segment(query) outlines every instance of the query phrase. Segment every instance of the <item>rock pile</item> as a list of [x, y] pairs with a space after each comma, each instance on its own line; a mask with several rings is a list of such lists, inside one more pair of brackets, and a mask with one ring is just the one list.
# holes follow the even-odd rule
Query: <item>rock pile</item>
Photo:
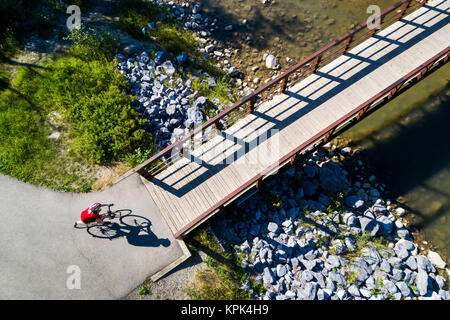
[[[217, 79], [200, 70], [190, 70], [186, 66], [189, 58], [185, 52], [171, 59], [168, 53], [161, 51], [156, 52], [156, 56], [152, 59], [149, 53], [143, 52], [136, 54], [136, 50], [125, 50], [127, 57], [119, 53], [115, 57], [119, 62], [118, 67], [121, 73], [125, 75], [131, 87], [131, 94], [138, 96], [137, 109], [141, 117], [150, 120], [147, 129], [153, 135], [155, 144], [160, 148], [164, 148], [183, 136], [196, 126], [209, 119], [209, 115], [215, 115], [225, 108], [217, 98], [210, 100], [205, 97], [195, 95], [192, 86], [192, 81], [202, 76], [201, 85], [207, 85], [211, 88], [217, 86]], [[202, 8], [198, 5], [186, 1], [177, 3], [165, 0], [159, 0], [154, 2], [168, 9], [170, 15], [187, 29], [191, 30], [196, 33], [200, 41], [199, 51], [211, 59], [219, 61], [223, 59], [223, 72], [232, 77], [240, 76], [240, 72], [237, 68], [230, 65], [228, 59], [234, 53], [210, 38], [211, 33], [219, 29], [216, 18], [212, 19], [202, 14]], [[158, 21], [149, 21], [142, 31], [146, 36], [149, 30], [154, 30], [160, 22], [167, 18], [166, 14], [162, 13], [158, 16]], [[183, 71], [190, 71], [195, 75], [189, 79], [184, 75], [176, 73], [179, 67], [185, 67]], [[222, 128], [226, 127], [226, 117], [218, 123]], [[208, 136], [202, 138], [207, 141]], [[229, 30], [230, 26], [225, 27]]]
[[[209, 118], [205, 111], [206, 106], [209, 110], [213, 109], [218, 112], [225, 107], [215, 99], [210, 100], [203, 96], [195, 96], [192, 87], [192, 79], [183, 80], [181, 76], [176, 74], [176, 66], [181, 65], [177, 56], [177, 64], [168, 59], [164, 52], [159, 51], [153, 60], [146, 51], [127, 59], [120, 53], [114, 57], [119, 61], [118, 66], [120, 71], [130, 83], [131, 94], [138, 96], [136, 107], [141, 117], [149, 120], [148, 131], [152, 133], [156, 145], [163, 148], [169, 145], [188, 133], [190, 129], [200, 125]], [[197, 74], [207, 78], [207, 84], [211, 87], [216, 86], [216, 78], [205, 73], [201, 74], [197, 69]]]
[[[246, 205], [236, 213], [236, 217], [223, 216], [215, 225], [225, 244], [233, 244], [237, 254], [243, 255], [242, 266], [254, 276], [254, 280], [265, 287], [266, 291], [263, 295], [253, 291], [248, 281], [242, 285], [242, 289], [248, 290], [259, 299], [343, 300], [420, 299], [449, 300], [444, 270], [445, 264], [436, 252], [430, 253], [427, 257], [419, 251], [408, 230], [400, 222], [398, 215], [399, 209], [392, 208], [389, 202], [379, 198], [379, 194], [373, 192], [376, 178], [370, 178], [365, 188], [355, 187], [341, 163], [330, 161], [331, 150], [321, 149], [304, 162], [287, 170], [268, 183], [265, 194], [259, 194], [247, 200]], [[349, 150], [341, 150], [341, 154], [351, 157]]]
[[[211, 37], [212, 33], [220, 31], [222, 27], [219, 26], [219, 22], [217, 18], [208, 16], [202, 12], [202, 6], [186, 1], [177, 4], [172, 1], [160, 0], [156, 2], [167, 8], [174, 19], [178, 21], [187, 29], [195, 32], [199, 39], [200, 45], [199, 51], [203, 53], [213, 61], [220, 63], [218, 65], [224, 72], [232, 77], [242, 76], [237, 67], [231, 65], [228, 59], [232, 57], [235, 53], [235, 51], [224, 47], [220, 42]], [[228, 31], [234, 30], [233, 25], [225, 24], [223, 30]]]

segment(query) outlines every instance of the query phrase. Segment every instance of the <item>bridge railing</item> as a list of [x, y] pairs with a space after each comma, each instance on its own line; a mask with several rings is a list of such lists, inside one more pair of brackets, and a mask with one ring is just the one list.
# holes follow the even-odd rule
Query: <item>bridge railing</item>
[[443, 65], [450, 59], [450, 46], [449, 46], [395, 82], [345, 115], [341, 117], [287, 154], [266, 168], [216, 204], [174, 234], [175, 238], [186, 235], [191, 230], [218, 210], [241, 195], [245, 191], [254, 186], [260, 186], [263, 178], [270, 176], [271, 172], [277, 171], [281, 167], [289, 162], [293, 162], [298, 155], [308, 151], [311, 151], [322, 145], [330, 139], [334, 138], [357, 123], [360, 120], [368, 116], [399, 95], [410, 88], [418, 82], [440, 68]]
[[194, 137], [203, 133], [207, 129], [213, 127], [220, 129], [224, 129], [235, 122], [238, 119], [254, 111], [258, 105], [267, 100], [271, 100], [274, 95], [285, 92], [287, 88], [311, 75], [324, 66], [347, 52], [371, 37], [377, 32], [386, 28], [399, 20], [404, 16], [426, 4], [426, 0], [402, 0], [382, 12], [379, 16], [374, 18], [380, 22], [379, 28], [368, 28], [367, 22], [363, 23], [324, 47], [302, 61], [286, 70], [284, 73], [268, 82], [223, 111], [207, 121], [200, 126], [195, 128], [189, 133], [180, 139], [165, 148], [132, 170], [146, 176], [152, 176], [163, 170], [173, 162], [182, 157], [183, 147], [185, 143], [191, 142]]

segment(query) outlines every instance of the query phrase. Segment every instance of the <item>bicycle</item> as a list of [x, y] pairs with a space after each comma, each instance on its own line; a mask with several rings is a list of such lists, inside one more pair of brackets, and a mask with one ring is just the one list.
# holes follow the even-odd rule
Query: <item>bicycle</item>
[[131, 214], [127, 214], [119, 216], [119, 223], [114, 222], [102, 225], [97, 224], [93, 226], [88, 228], [87, 231], [90, 235], [96, 238], [100, 238], [112, 240], [115, 239], [128, 236], [134, 234], [135, 237], [142, 232], [147, 235], [150, 231], [151, 223], [149, 219], [144, 217], [138, 216]]
[[[120, 209], [115, 211], [111, 211], [111, 207], [115, 205], [112, 203], [108, 205], [106, 213], [101, 215], [102, 216], [102, 220], [106, 218], [110, 220], [117, 218], [122, 219], [120, 218], [127, 216], [133, 211], [129, 209]], [[110, 222], [107, 221], [105, 224], [98, 224], [96, 221], [85, 224], [75, 224], [74, 227], [78, 229], [83, 229], [90, 228], [96, 226], [107, 226]]]

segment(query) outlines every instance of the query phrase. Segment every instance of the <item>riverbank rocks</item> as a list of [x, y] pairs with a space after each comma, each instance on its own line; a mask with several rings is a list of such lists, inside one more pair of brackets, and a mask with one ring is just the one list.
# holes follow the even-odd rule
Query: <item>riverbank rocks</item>
[[265, 58], [265, 64], [266, 68], [271, 69], [277, 69], [279, 65], [278, 62], [277, 58], [273, 55], [272, 54], [268, 54]]
[[364, 205], [364, 199], [359, 195], [351, 195], [346, 198], [346, 203], [350, 208], [357, 209], [362, 208]]
[[[214, 224], [218, 234], [223, 236], [221, 242], [235, 245], [235, 254], [243, 255], [243, 266], [248, 273], [255, 276], [255, 281], [263, 285], [266, 291], [260, 294], [252, 292], [257, 299], [339, 300], [426, 299], [448, 299], [450, 294], [444, 290], [447, 280], [437, 271], [446, 266], [432, 251], [425, 256], [410, 236], [406, 239], [398, 236], [399, 228], [394, 225], [396, 210], [380, 198], [373, 200], [359, 191], [363, 183], [356, 187], [345, 173], [340, 162], [330, 163], [329, 152], [316, 151], [292, 167], [274, 176], [264, 184], [264, 191], [251, 197], [225, 218], [221, 218]], [[347, 157], [353, 157], [349, 151]]]
[[324, 191], [328, 193], [335, 193], [342, 190], [343, 185], [341, 168], [336, 163], [332, 162], [327, 162], [319, 169], [319, 176], [320, 184]]
[[440, 269], [445, 269], [446, 265], [446, 264], [442, 259], [439, 254], [433, 251], [429, 251], [428, 255], [427, 256], [431, 264]]
[[[208, 119], [208, 113], [215, 109], [217, 113], [223, 107], [218, 99], [209, 100], [205, 97], [195, 97], [192, 88], [192, 80], [182, 78], [177, 76], [177, 68], [183, 65], [188, 59], [186, 52], [178, 55], [174, 61], [170, 60], [165, 52], [161, 51], [156, 52], [153, 60], [146, 51], [126, 59], [123, 54], [118, 54], [114, 57], [118, 62], [118, 68], [130, 84], [130, 92], [138, 97], [136, 107], [140, 117], [149, 120], [146, 128], [152, 135], [157, 146], [164, 148], [179, 139], [191, 129], [201, 124]], [[211, 88], [217, 85], [215, 77], [202, 74], [208, 80], [204, 80]], [[205, 135], [201, 138], [205, 141], [209, 138]], [[194, 70], [194, 73], [201, 73]]]
[[[438, 274], [445, 266], [445, 262], [432, 253], [419, 252], [408, 229], [396, 222], [395, 218], [406, 214], [403, 208], [393, 209], [382, 200], [384, 188], [373, 175], [364, 176], [366, 169], [360, 160], [352, 160], [359, 152], [348, 147], [340, 148], [328, 144], [305, 157], [291, 168], [265, 181], [263, 190], [247, 200], [231, 214], [223, 215], [214, 226], [222, 244], [242, 257], [242, 266], [254, 281], [264, 286], [265, 292], [260, 293], [252, 290], [249, 282], [242, 283], [242, 289], [247, 290], [257, 299], [296, 299], [345, 300], [352, 299], [448, 299], [449, 295], [444, 289], [447, 280]], [[188, 54], [182, 53], [175, 57], [162, 51], [149, 54], [136, 47], [127, 49], [124, 55], [117, 55], [118, 68], [130, 84], [130, 93], [139, 97], [135, 108], [141, 117], [150, 120], [146, 128], [153, 136], [157, 146], [164, 147], [174, 142], [195, 126], [208, 119], [210, 112], [217, 112], [223, 108], [217, 100], [199, 96], [193, 89], [192, 81], [202, 77], [204, 83], [210, 87], [217, 85], [216, 79], [200, 70], [191, 70], [192, 80], [177, 76], [177, 69], [190, 64]], [[255, 74], [249, 81], [238, 68], [229, 64], [236, 51], [227, 48], [211, 35], [216, 31], [239, 32], [242, 25], [209, 17], [198, 4], [188, 1], [179, 2], [158, 0], [159, 4], [166, 6], [171, 15], [186, 28], [196, 32], [199, 39], [199, 51], [243, 88], [245, 79], [247, 93], [260, 82]], [[261, 61], [268, 71], [281, 68], [278, 59], [272, 54], [266, 53]], [[158, 25], [158, 21], [149, 21], [143, 31], [148, 36], [150, 30]]]

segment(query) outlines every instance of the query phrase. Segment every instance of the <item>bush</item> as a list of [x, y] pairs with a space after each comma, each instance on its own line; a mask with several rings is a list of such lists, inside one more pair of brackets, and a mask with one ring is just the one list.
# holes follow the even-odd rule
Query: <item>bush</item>
[[[241, 285], [248, 278], [241, 266], [242, 257], [234, 256], [230, 251], [222, 252], [221, 247], [210, 232], [203, 228], [197, 230], [188, 241], [191, 250], [201, 250], [209, 254], [204, 260], [207, 267], [197, 270], [194, 281], [190, 284], [186, 290], [186, 294], [193, 300], [244, 300], [253, 299], [249, 292], [241, 289]], [[262, 288], [252, 281], [250, 281], [252, 289], [263, 292], [265, 288]]]
[[148, 159], [155, 153], [156, 153], [156, 147], [152, 146], [152, 147], [145, 150], [143, 150], [139, 147], [132, 153], [128, 154], [126, 157], [126, 161], [129, 166], [134, 167], [142, 163]]
[[46, 0], [46, 4], [57, 10], [61, 12], [66, 13], [67, 7], [71, 5], [76, 5], [81, 8], [80, 9], [82, 13], [88, 10], [92, 7], [92, 0]]
[[[182, 52], [191, 53], [195, 52], [197, 45], [197, 39], [194, 33], [183, 29], [178, 22], [173, 19], [167, 9], [150, 2], [141, 0], [123, 0], [120, 5], [121, 11], [121, 20], [120, 25], [121, 29], [130, 34], [134, 37], [141, 40], [149, 39], [150, 37], [154, 38], [156, 43], [163, 48], [175, 55], [181, 54]], [[156, 23], [157, 21], [162, 22], [155, 25], [155, 30], [147, 30], [146, 36], [142, 32], [142, 28], [146, 27], [148, 22]], [[162, 14], [166, 17], [163, 21], [158, 17]]]
[[[151, 138], [143, 129], [144, 120], [137, 120], [137, 115], [132, 106], [133, 97], [125, 95], [128, 84], [112, 63], [104, 61], [93, 61], [87, 62], [77, 58], [62, 58], [51, 64], [51, 68], [41, 69], [37, 72], [27, 67], [21, 68], [7, 89], [0, 94], [0, 171], [24, 181], [67, 191], [88, 191], [93, 180], [90, 169], [93, 163], [110, 163], [116, 160], [124, 159], [138, 148], [150, 149], [152, 145]], [[49, 114], [55, 111], [62, 115], [61, 124], [56, 127], [49, 122]], [[61, 132], [62, 138], [55, 140], [47, 138], [55, 130]]]
[[69, 51], [72, 55], [85, 61], [98, 60], [111, 60], [116, 52], [118, 47], [118, 40], [109, 33], [105, 32], [98, 32], [91, 28], [87, 29], [83, 26], [79, 29], [73, 29], [68, 36], [63, 39], [72, 41], [73, 43]]
[[124, 92], [128, 87], [128, 83], [118, 71], [114, 65], [105, 61], [85, 61], [75, 58], [70, 58], [57, 61], [52, 71], [46, 73], [44, 77], [40, 79], [37, 94], [40, 103], [49, 106], [56, 106], [71, 124], [72, 150], [95, 163], [103, 163], [123, 158], [140, 146], [149, 143], [149, 137], [143, 129], [145, 121], [139, 120], [136, 111], [132, 108], [133, 97], [127, 96]]

